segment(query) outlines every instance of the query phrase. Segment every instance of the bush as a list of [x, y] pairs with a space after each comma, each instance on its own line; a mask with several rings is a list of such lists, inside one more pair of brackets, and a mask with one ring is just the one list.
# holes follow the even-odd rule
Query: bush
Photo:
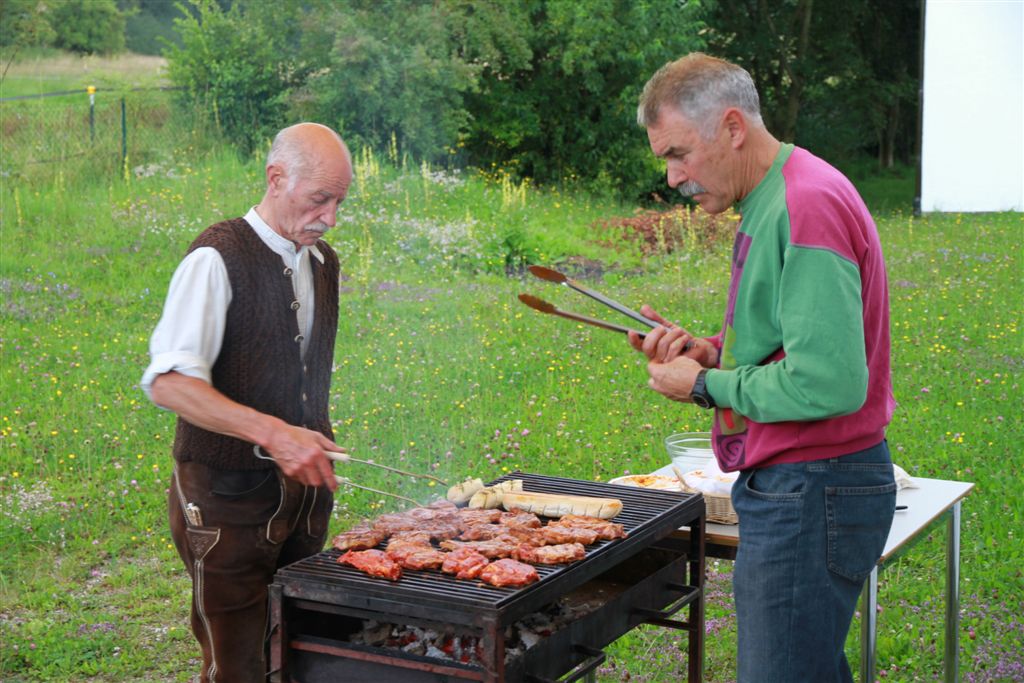
[[125, 51], [125, 31], [126, 17], [117, 7], [115, 0], [63, 0], [53, 6], [51, 24], [56, 34], [54, 46], [81, 54], [110, 54]]

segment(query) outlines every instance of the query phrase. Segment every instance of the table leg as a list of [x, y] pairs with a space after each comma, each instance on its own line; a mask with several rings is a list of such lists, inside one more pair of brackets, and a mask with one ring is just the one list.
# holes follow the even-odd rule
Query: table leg
[[944, 670], [946, 683], [956, 683], [959, 679], [959, 570], [961, 502], [957, 501], [951, 508], [948, 522], [947, 543], [946, 608]]
[[861, 645], [860, 678], [861, 683], [873, 683], [876, 664], [877, 619], [878, 578], [879, 568], [877, 564], [872, 570], [862, 590], [861, 601]]

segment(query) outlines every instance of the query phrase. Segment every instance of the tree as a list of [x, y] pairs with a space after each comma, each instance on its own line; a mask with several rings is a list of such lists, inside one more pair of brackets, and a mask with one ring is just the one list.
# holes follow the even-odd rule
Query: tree
[[56, 35], [51, 25], [50, 6], [41, 0], [3, 0], [0, 4], [0, 47], [12, 47], [16, 50], [25, 47], [43, 46], [51, 44]]
[[63, 0], [53, 5], [51, 24], [56, 34], [54, 46], [82, 54], [109, 54], [123, 51], [125, 47], [125, 28], [126, 16], [118, 9], [115, 0]]
[[269, 14], [286, 26], [297, 19], [297, 8], [290, 2], [273, 7], [268, 3], [236, 4], [227, 12], [212, 0], [192, 0], [193, 12], [182, 7], [182, 16], [175, 21], [183, 44], [168, 48], [168, 74], [172, 82], [185, 88], [188, 105], [212, 111], [218, 130], [244, 152], [250, 153], [271, 136], [285, 121], [290, 93], [305, 80], [307, 73], [296, 62], [284, 40], [289, 32], [276, 30]]
[[920, 0], [853, 0], [841, 3], [815, 3], [811, 0], [721, 0], [712, 7], [708, 20], [709, 51], [744, 66], [758, 84], [766, 126], [782, 140], [800, 143], [831, 160], [848, 159], [868, 152], [877, 153], [883, 165], [892, 165], [897, 155], [907, 161], [912, 153], [915, 127]]

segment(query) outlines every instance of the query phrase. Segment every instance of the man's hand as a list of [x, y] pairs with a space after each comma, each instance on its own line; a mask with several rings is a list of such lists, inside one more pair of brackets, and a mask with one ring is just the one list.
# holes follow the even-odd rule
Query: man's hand
[[280, 428], [275, 430], [270, 436], [264, 450], [273, 457], [284, 475], [308, 486], [325, 486], [333, 492], [338, 486], [331, 461], [326, 456], [324, 451], [344, 452], [344, 450], [318, 432], [295, 426], [285, 424]]
[[649, 362], [647, 367], [650, 378], [648, 384], [650, 388], [670, 399], [690, 403], [692, 390], [698, 373], [703, 369], [699, 363], [691, 358], [681, 356], [668, 363], [662, 363], [654, 361]]
[[184, 419], [201, 428], [257, 444], [272, 457], [285, 475], [305, 485], [326, 486], [333, 492], [337, 487], [331, 463], [324, 454], [324, 450], [345, 451], [320, 433], [289, 424], [273, 416], [265, 414], [231, 400], [202, 380], [172, 371], [158, 376], [152, 384], [151, 394], [155, 404], [173, 411]]
[[642, 339], [634, 330], [628, 333], [629, 342], [633, 348], [645, 354], [650, 362], [665, 364], [670, 363], [677, 358], [684, 357], [695, 361], [703, 368], [713, 368], [718, 362], [718, 349], [706, 339], [692, 336], [689, 332], [665, 319], [646, 303], [640, 310], [643, 315], [662, 324], [648, 332]]

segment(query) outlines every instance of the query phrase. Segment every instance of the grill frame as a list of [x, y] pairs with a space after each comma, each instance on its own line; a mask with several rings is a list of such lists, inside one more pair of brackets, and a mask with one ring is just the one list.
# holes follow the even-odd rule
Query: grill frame
[[[587, 558], [569, 565], [536, 567], [542, 580], [522, 588], [498, 588], [458, 579], [437, 570], [406, 571], [397, 583], [370, 577], [355, 569], [335, 562], [341, 553], [333, 548], [278, 570], [272, 590], [271, 621], [276, 628], [272, 646], [272, 669], [287, 668], [287, 606], [353, 617], [448, 628], [480, 636], [485, 644], [482, 678], [470, 673], [468, 680], [504, 681], [504, 644], [500, 632], [506, 626], [547, 605], [672, 534], [678, 527], [698, 524], [703, 529], [705, 510], [701, 495], [655, 491], [617, 485], [518, 472], [514, 472], [491, 483], [522, 478], [525, 491], [617, 498], [623, 501], [623, 511], [613, 520], [624, 525], [629, 537], [588, 546]], [[650, 622], [691, 631], [691, 680], [695, 680], [693, 654], [702, 669], [703, 633], [703, 595], [690, 604], [690, 620], [684, 623], [653, 617]], [[690, 546], [690, 581], [699, 593], [703, 583], [704, 559], [703, 536], [701, 532]], [[692, 647], [696, 636], [699, 648]]]

